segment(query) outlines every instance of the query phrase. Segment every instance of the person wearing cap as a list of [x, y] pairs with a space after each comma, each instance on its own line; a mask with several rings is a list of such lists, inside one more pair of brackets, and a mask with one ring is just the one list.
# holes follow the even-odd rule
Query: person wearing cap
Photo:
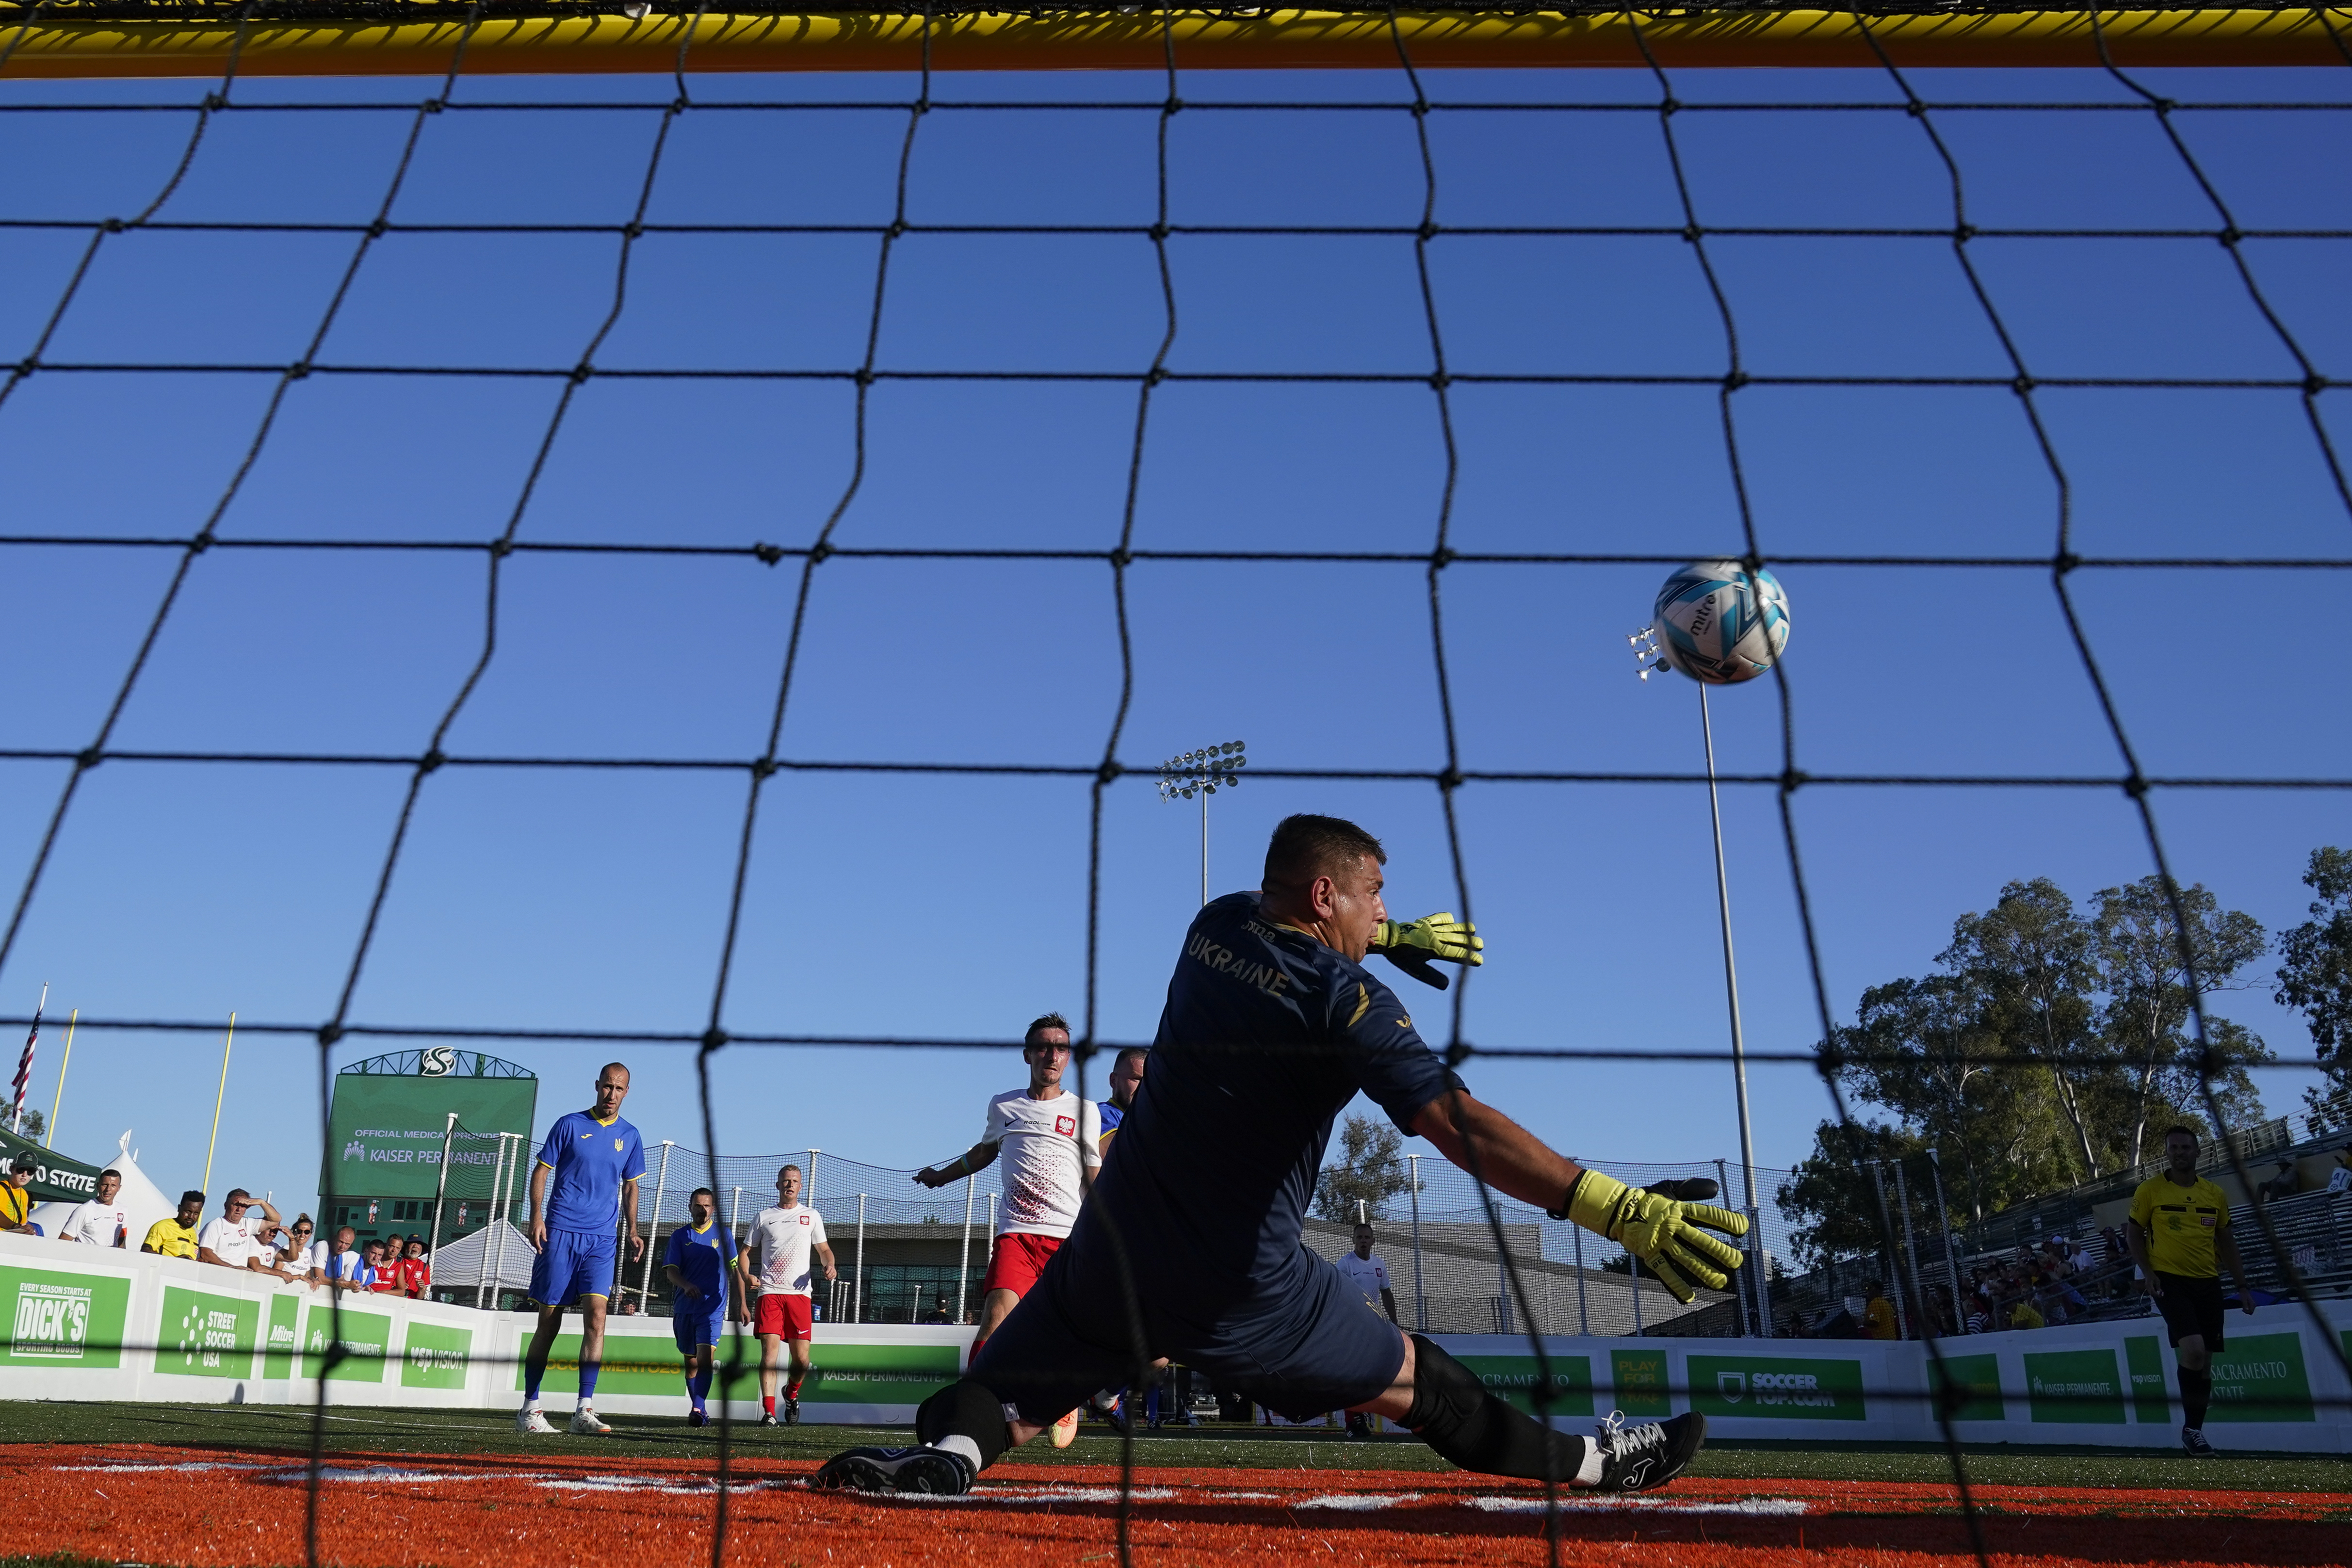
[[0, 1231], [27, 1234], [40, 1234], [29, 1223], [30, 1200], [27, 1189], [37, 1168], [35, 1160], [20, 1155], [11, 1164], [5, 1181], [0, 1183]]

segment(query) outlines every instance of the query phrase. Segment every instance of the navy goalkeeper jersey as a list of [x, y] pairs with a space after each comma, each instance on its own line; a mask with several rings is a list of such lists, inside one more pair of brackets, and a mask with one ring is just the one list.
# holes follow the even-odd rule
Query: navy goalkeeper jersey
[[1260, 916], [1256, 893], [1228, 894], [1203, 907], [1191, 927], [1171, 983], [1146, 1075], [1118, 1132], [1119, 1158], [1108, 1161], [1078, 1223], [1083, 1234], [1098, 1209], [1118, 1226], [1139, 1280], [1170, 1291], [1171, 1306], [1208, 1310], [1296, 1287], [1307, 1266], [1300, 1247], [1303, 1224], [1337, 1113], [1361, 1090], [1406, 1132], [1423, 1107], [1461, 1082], [1426, 1045], [1388, 986], [1313, 937]]

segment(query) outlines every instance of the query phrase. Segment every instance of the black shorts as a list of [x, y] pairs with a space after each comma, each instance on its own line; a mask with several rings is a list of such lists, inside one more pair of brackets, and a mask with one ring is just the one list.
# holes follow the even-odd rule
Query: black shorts
[[2220, 1354], [2224, 1348], [2225, 1307], [2219, 1277], [2191, 1278], [2158, 1271], [2154, 1276], [2164, 1292], [2155, 1300], [2167, 1326], [2169, 1343], [2177, 1348], [2185, 1337], [2200, 1337], [2209, 1354]]
[[1081, 1232], [1055, 1252], [1039, 1279], [982, 1348], [968, 1375], [1030, 1422], [1048, 1425], [1097, 1392], [1132, 1384], [1137, 1364], [1134, 1328], [1140, 1327], [1147, 1360], [1164, 1356], [1207, 1375], [1218, 1390], [1244, 1395], [1286, 1418], [1301, 1420], [1370, 1402], [1389, 1386], [1402, 1364], [1403, 1334], [1328, 1262], [1300, 1252], [1300, 1268], [1279, 1286], [1256, 1291], [1201, 1321], [1187, 1310], [1187, 1294], [1172, 1280], [1139, 1279], [1129, 1295], [1105, 1249], [1089, 1246], [1082, 1219]]

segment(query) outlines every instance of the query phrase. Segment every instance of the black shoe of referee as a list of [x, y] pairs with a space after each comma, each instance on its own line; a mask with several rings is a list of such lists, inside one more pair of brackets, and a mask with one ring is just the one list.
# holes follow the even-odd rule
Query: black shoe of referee
[[2206, 1437], [2200, 1428], [2183, 1426], [2181, 1432], [2181, 1442], [2187, 1455], [2195, 1458], [2208, 1458], [2216, 1457], [2217, 1451]]
[[1622, 1491], [1645, 1490], [1664, 1486], [1682, 1473], [1705, 1442], [1706, 1418], [1696, 1411], [1662, 1422], [1627, 1427], [1621, 1413], [1612, 1412], [1598, 1430], [1594, 1440], [1601, 1448], [1603, 1469], [1596, 1490]]
[[962, 1457], [935, 1447], [862, 1448], [847, 1450], [824, 1462], [811, 1482], [818, 1490], [843, 1490], [874, 1493], [954, 1496], [969, 1492], [975, 1478], [972, 1469]]

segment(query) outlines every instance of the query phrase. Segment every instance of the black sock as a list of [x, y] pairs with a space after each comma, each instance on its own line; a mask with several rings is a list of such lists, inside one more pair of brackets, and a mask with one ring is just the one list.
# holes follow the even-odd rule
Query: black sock
[[2179, 1367], [2179, 1378], [2186, 1427], [2201, 1430], [2210, 1403], [2210, 1381], [2209, 1371]]
[[978, 1468], [984, 1469], [1008, 1448], [1007, 1407], [992, 1391], [967, 1378], [935, 1393], [919, 1406], [915, 1428], [919, 1441], [936, 1447], [942, 1438], [952, 1436], [969, 1439], [978, 1451]]
[[1468, 1369], [1427, 1338], [1416, 1333], [1413, 1398], [1403, 1423], [1439, 1454], [1467, 1471], [1542, 1480], [1548, 1463], [1552, 1481], [1572, 1483], [1588, 1454], [1588, 1439], [1549, 1430], [1529, 1416], [1492, 1396]]

